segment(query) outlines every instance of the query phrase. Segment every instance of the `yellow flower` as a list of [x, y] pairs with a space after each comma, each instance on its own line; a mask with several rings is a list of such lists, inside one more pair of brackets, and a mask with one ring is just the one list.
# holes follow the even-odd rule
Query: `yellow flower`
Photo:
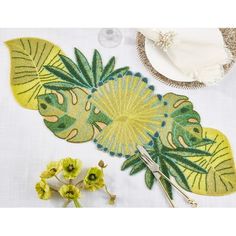
[[105, 127], [101, 132], [96, 135], [94, 142], [97, 143], [97, 147], [105, 151], [109, 151], [111, 155], [125, 156], [128, 157], [137, 151], [137, 145], [144, 145], [151, 141], [151, 137], [157, 135], [157, 130], [161, 128], [164, 124], [165, 115], [157, 111], [166, 104], [159, 94], [159, 96], [155, 95], [153, 91], [154, 87], [147, 85], [147, 78], [141, 78], [140, 74], [131, 75], [133, 74], [128, 73], [124, 76], [115, 80], [111, 80], [104, 84], [91, 94], [89, 98], [91, 103], [99, 110], [113, 121]]
[[49, 186], [43, 178], [42, 180], [35, 185], [35, 190], [37, 191], [38, 195], [39, 198], [43, 200], [48, 200], [51, 196], [51, 191]]
[[69, 200], [74, 200], [79, 198], [80, 196], [80, 190], [76, 187], [73, 185], [63, 185], [59, 190], [60, 195], [64, 198], [68, 199]]
[[58, 174], [62, 169], [61, 162], [59, 161], [57, 162], [50, 162], [47, 167], [47, 169], [43, 172], [42, 173], [40, 176], [42, 178], [50, 178]]
[[75, 179], [78, 175], [80, 173], [82, 166], [82, 162], [78, 159], [66, 158], [62, 160], [63, 175], [65, 179]]
[[97, 167], [93, 167], [88, 170], [86, 175], [84, 179], [84, 185], [85, 189], [89, 190], [90, 191], [95, 191], [95, 190], [103, 188], [105, 184], [104, 181], [104, 177], [103, 173], [101, 169]]

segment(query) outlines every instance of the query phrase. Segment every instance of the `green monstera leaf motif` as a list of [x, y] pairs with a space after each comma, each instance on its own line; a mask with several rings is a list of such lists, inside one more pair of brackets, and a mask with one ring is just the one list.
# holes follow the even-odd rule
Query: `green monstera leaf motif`
[[171, 148], [184, 147], [190, 147], [195, 146], [202, 141], [202, 128], [200, 124], [200, 117], [198, 113], [193, 110], [193, 105], [188, 99], [188, 97], [180, 95], [177, 95], [173, 93], [168, 93], [163, 96], [163, 98], [166, 102], [166, 106], [160, 107], [159, 112], [164, 113], [166, 117], [165, 123], [163, 124], [164, 128], [160, 131], [160, 137], [163, 144], [164, 145]]
[[103, 128], [110, 122], [108, 118], [98, 110], [89, 103], [87, 99], [87, 93], [83, 90], [79, 88], [75, 88], [70, 90], [62, 90], [56, 91], [50, 94], [42, 95], [38, 97], [39, 110], [40, 114], [44, 117], [44, 122], [47, 127], [58, 137], [67, 140], [67, 141], [76, 143], [85, 142], [90, 140]]

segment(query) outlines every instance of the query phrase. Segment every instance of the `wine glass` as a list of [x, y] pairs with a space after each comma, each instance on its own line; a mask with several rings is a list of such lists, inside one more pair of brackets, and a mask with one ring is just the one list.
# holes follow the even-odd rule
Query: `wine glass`
[[121, 31], [119, 29], [115, 28], [104, 28], [100, 30], [98, 34], [98, 40], [100, 44], [104, 47], [109, 48], [113, 48], [119, 46], [121, 42], [123, 37]]

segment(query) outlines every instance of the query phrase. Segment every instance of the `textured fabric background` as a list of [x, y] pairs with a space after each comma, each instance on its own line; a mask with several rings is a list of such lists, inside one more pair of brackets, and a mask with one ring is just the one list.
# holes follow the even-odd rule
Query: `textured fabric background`
[[[39, 178], [39, 174], [50, 160], [56, 160], [68, 156], [82, 159], [85, 168], [95, 165], [102, 158], [108, 165], [106, 175], [107, 183], [113, 193], [117, 194], [117, 202], [116, 207], [167, 207], [168, 205], [157, 183], [151, 191], [147, 189], [144, 182], [144, 172], [130, 178], [129, 171], [119, 171], [124, 160], [109, 155], [97, 150], [95, 145], [91, 142], [80, 144], [72, 144], [57, 138], [46, 128], [41, 117], [37, 111], [27, 110], [19, 106], [12, 95], [10, 84], [10, 62], [8, 50], [3, 42], [11, 39], [21, 37], [38, 37], [51, 41], [61, 47], [67, 56], [74, 59], [74, 47], [78, 47], [85, 54], [88, 59], [92, 59], [93, 49], [97, 48], [100, 52], [105, 63], [111, 56], [115, 56], [117, 61], [116, 67], [129, 66], [132, 71], [138, 71], [149, 78], [149, 83], [155, 85], [155, 91], [161, 94], [172, 92], [188, 96], [201, 116], [203, 126], [219, 129], [229, 138], [233, 150], [236, 151], [236, 113], [235, 109], [236, 93], [236, 67], [234, 67], [219, 85], [196, 90], [186, 90], [171, 88], [152, 78], [141, 63], [138, 57], [135, 43], [136, 31], [132, 29], [122, 30], [124, 39], [119, 47], [111, 49], [104, 48], [99, 45], [97, 38], [99, 30], [95, 29], [0, 29], [0, 154], [0, 207], [60, 207], [64, 201], [54, 199], [47, 201], [39, 201], [33, 187]], [[211, 197], [189, 194], [198, 202], [200, 207], [236, 207], [236, 193], [222, 197]], [[107, 197], [102, 191], [94, 193], [84, 193], [80, 203], [88, 207], [107, 207]], [[176, 205], [181, 206], [186, 206], [180, 196], [175, 193]]]

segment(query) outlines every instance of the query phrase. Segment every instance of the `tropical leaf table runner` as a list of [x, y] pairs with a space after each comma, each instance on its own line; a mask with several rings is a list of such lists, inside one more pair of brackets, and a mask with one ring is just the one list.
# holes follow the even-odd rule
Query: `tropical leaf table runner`
[[[90, 53], [85, 53], [82, 46], [69, 45], [74, 52], [74, 56], [68, 56], [63, 48], [46, 38], [30, 37], [19, 37], [5, 41], [10, 53], [10, 83], [13, 94], [18, 104], [41, 117], [45, 125], [41, 127], [47, 135], [61, 143], [67, 142], [76, 145], [79, 154], [82, 143], [93, 142], [99, 156], [102, 152], [115, 163], [117, 159], [123, 162], [121, 167], [116, 165], [117, 169], [124, 170], [120, 174], [124, 179], [123, 185], [127, 185], [134, 174], [138, 182], [143, 182], [141, 195], [148, 195], [155, 184], [155, 179], [153, 175], [140, 158], [140, 154], [137, 150], [137, 145], [144, 146], [154, 161], [159, 165], [161, 170], [167, 177], [175, 179], [178, 185], [188, 192], [208, 196], [221, 196], [236, 192], [236, 172], [232, 147], [226, 135], [221, 131], [221, 127], [207, 127], [201, 120], [200, 116], [207, 120], [208, 113], [200, 114], [195, 107], [192, 101], [185, 95], [185, 91], [181, 90], [176, 93], [170, 92], [166, 93], [156, 86], [152, 85], [152, 79], [148, 72], [143, 73], [135, 72], [139, 69], [125, 64], [111, 51], [110, 58], [103, 59], [103, 48], [99, 50], [90, 45], [89, 49]], [[172, 187], [168, 181], [162, 179], [163, 184], [171, 199], [175, 197]], [[33, 125], [29, 131], [35, 133]], [[128, 191], [128, 186], [120, 186]], [[113, 178], [114, 186], [117, 180]], [[88, 157], [89, 159], [93, 159], [93, 155]], [[209, 114], [212, 108], [208, 107]], [[14, 123], [16, 130], [18, 124]], [[16, 116], [16, 121], [21, 118]]]

